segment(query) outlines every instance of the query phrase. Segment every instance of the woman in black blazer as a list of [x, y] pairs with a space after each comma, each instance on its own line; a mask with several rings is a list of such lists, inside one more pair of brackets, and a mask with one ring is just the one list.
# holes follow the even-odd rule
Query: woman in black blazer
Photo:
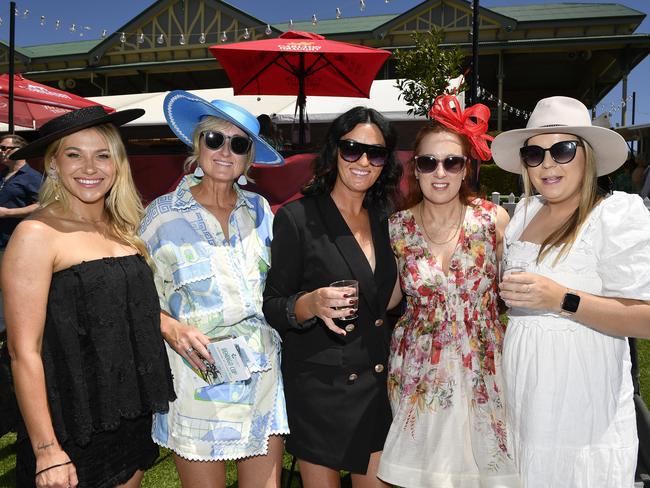
[[[354, 487], [387, 486], [376, 478], [377, 465], [391, 421], [391, 415], [386, 388], [386, 367], [391, 332], [386, 322], [386, 309], [396, 281], [396, 267], [389, 241], [387, 218], [393, 207], [402, 168], [394, 159], [395, 134], [383, 117], [372, 109], [357, 106], [333, 121], [315, 170], [315, 177], [303, 192], [306, 197], [282, 207], [275, 216], [272, 261], [264, 294], [264, 313], [269, 323], [280, 332], [283, 340], [282, 367], [291, 435], [286, 440], [287, 450], [298, 458], [305, 488], [339, 486], [339, 470], [351, 471]], [[359, 298], [350, 296], [352, 290], [329, 287], [331, 282], [352, 278], [359, 282]], [[345, 322], [337, 320], [356, 313], [357, 319]]]

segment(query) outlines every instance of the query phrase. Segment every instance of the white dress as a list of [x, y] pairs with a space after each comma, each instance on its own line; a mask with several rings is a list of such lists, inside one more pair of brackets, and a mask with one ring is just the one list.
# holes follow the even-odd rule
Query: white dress
[[[633, 488], [638, 445], [629, 349], [627, 338], [607, 335], [575, 321], [555, 314], [514, 308], [510, 313], [503, 350], [503, 363], [508, 421], [511, 429], [515, 460], [526, 488], [570, 487], [575, 488]], [[537, 196], [519, 204], [506, 230], [504, 260], [529, 262], [527, 271], [546, 276], [569, 288], [603, 296], [650, 300], [650, 215], [639, 196], [616, 192], [592, 210], [567, 257], [553, 266], [557, 251], [552, 251], [539, 265], [535, 263], [539, 245], [517, 240], [543, 203]]]

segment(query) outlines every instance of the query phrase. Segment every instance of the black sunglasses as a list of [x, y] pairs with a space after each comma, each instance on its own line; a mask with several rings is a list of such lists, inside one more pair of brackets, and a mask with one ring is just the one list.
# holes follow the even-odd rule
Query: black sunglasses
[[355, 162], [359, 160], [365, 153], [371, 166], [380, 167], [385, 165], [389, 156], [389, 152], [387, 148], [383, 146], [366, 144], [351, 140], [346, 139], [338, 141], [338, 146], [341, 157], [347, 162]]
[[252, 145], [252, 140], [247, 137], [239, 135], [229, 136], [217, 131], [208, 130], [201, 133], [201, 135], [204, 139], [206, 145], [209, 149], [216, 150], [222, 147], [226, 140], [229, 140], [230, 146], [230, 150], [235, 154], [240, 155], [244, 155], [248, 153]]
[[523, 146], [520, 150], [520, 156], [523, 163], [529, 167], [538, 167], [544, 160], [546, 151], [548, 151], [555, 162], [559, 164], [564, 164], [568, 163], [574, 159], [578, 146], [585, 146], [580, 141], [576, 140], [570, 141], [561, 141], [554, 144], [548, 148], [543, 148], [537, 145]]
[[440, 163], [443, 167], [446, 173], [451, 174], [457, 174], [462, 171], [465, 166], [467, 159], [465, 156], [451, 155], [441, 159], [439, 159], [429, 155], [419, 155], [414, 157], [416, 168], [419, 173], [430, 173], [436, 171]]
[[11, 150], [18, 149], [21, 147], [19, 146], [8, 146], [0, 145], [0, 151], [4, 152], [7, 151]]

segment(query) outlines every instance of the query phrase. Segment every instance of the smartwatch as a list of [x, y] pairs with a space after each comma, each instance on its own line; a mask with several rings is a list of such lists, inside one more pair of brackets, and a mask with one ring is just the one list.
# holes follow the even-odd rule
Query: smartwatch
[[561, 308], [560, 315], [565, 316], [572, 316], [578, 309], [580, 302], [580, 296], [575, 293], [571, 290], [568, 290], [565, 294], [561, 304]]

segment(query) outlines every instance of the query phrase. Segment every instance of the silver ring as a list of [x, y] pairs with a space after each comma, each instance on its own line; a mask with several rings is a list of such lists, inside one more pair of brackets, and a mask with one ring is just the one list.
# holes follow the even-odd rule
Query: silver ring
[[194, 352], [194, 348], [190, 346], [190, 347], [186, 349], [186, 353], [189, 355], [190, 355]]

